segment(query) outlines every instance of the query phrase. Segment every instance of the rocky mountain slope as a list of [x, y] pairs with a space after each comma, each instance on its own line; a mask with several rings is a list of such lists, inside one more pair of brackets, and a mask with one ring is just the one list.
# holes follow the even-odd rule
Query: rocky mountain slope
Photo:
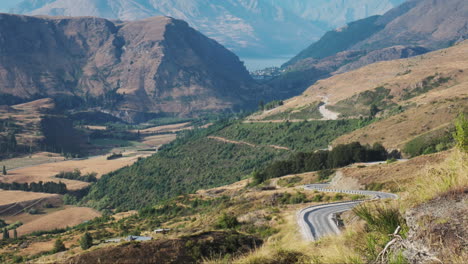
[[64, 102], [68, 110], [71, 106], [86, 107], [94, 107], [129, 121], [135, 121], [140, 113], [187, 115], [208, 111], [217, 111], [256, 104], [260, 89], [253, 81], [238, 57], [213, 40], [208, 38], [188, 26], [185, 22], [166, 17], [158, 17], [132, 22], [119, 23], [99, 18], [82, 17], [77, 18], [54, 17], [50, 18], [0, 14], [0, 92], [7, 101], [20, 98], [26, 100], [44, 97], [60, 98], [59, 102]]
[[[379, 61], [410, 57], [424, 53], [428, 51], [447, 47], [468, 37], [468, 5], [462, 0], [437, 1], [427, 0], [410, 0], [380, 16], [374, 16], [351, 23], [346, 26], [327, 33], [318, 41], [308, 47], [284, 65], [285, 74], [272, 81], [272, 85], [283, 91], [286, 86], [289, 90], [300, 91], [320, 79], [324, 77], [354, 69], [358, 67]], [[333, 67], [324, 67], [324, 64], [331, 65]]]
[[297, 53], [312, 41], [316, 40], [327, 30], [341, 26], [348, 22], [374, 15], [383, 13], [404, 0], [395, 0], [376, 1], [370, 0], [348, 1], [335, 0], [331, 1], [316, 0], [312, 1], [300, 0], [285, 1], [279, 0], [233, 0], [223, 1], [201, 0], [111, 0], [103, 0], [99, 1], [91, 0], [25, 0], [10, 11], [16, 13], [38, 15], [81, 16], [92, 16], [124, 20], [137, 20], [160, 15], [169, 16], [186, 21], [192, 26], [243, 56], [266, 56]]

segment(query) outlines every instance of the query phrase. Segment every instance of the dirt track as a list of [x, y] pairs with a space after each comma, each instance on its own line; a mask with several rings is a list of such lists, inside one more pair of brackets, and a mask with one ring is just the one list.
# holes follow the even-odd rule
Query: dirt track
[[268, 147], [281, 150], [287, 150], [289, 151], [290, 149], [286, 147], [274, 145], [257, 145], [243, 141], [238, 141], [230, 140], [225, 138], [214, 136], [209, 136], [208, 138], [216, 140], [221, 142], [234, 144], [241, 145], [246, 145], [252, 147]]

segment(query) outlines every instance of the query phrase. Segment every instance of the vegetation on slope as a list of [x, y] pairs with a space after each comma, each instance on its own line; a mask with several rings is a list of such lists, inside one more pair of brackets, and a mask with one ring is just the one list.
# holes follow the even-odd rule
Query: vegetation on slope
[[[341, 120], [337, 121], [318, 121], [294, 123], [249, 124], [238, 121], [221, 121], [205, 130], [194, 130], [181, 133], [176, 141], [164, 147], [155, 155], [130, 166], [104, 176], [91, 189], [89, 194], [85, 199], [86, 204], [99, 209], [108, 208], [115, 208], [119, 210], [125, 210], [139, 208], [166, 200], [181, 194], [191, 193], [199, 189], [219, 186], [231, 183], [245, 178], [255, 170], [261, 170], [269, 163], [275, 160], [286, 158], [289, 154], [288, 150], [271, 147], [271, 145], [286, 147], [294, 151], [312, 151], [322, 148], [327, 148], [330, 141], [343, 134], [363, 126], [370, 121], [352, 120]], [[213, 140], [207, 136], [222, 137], [232, 141], [242, 141], [250, 144], [238, 144]]]
[[372, 120], [368, 120], [348, 119], [350, 120], [311, 121], [274, 123], [243, 123], [239, 122], [225, 128], [215, 133], [215, 135], [235, 140], [242, 140], [251, 143], [261, 145], [276, 145], [289, 148], [295, 151], [312, 151], [314, 150], [328, 148], [330, 142], [339, 136], [363, 127], [369, 124]]
[[298, 153], [292, 156], [288, 160], [278, 161], [274, 162], [261, 171], [257, 171], [253, 173], [254, 183], [258, 184], [270, 179], [292, 174], [321, 170], [324, 178], [330, 175], [327, 171], [331, 169], [342, 167], [353, 163], [360, 162], [382, 161], [387, 159], [388, 153], [382, 145], [377, 143], [372, 146], [363, 146], [357, 142], [356, 142], [345, 145], [339, 145], [329, 152], [328, 150], [309, 153]]

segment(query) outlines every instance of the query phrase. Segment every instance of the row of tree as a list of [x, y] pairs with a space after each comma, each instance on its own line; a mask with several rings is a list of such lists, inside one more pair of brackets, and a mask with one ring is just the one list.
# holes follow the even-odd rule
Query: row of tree
[[44, 183], [41, 181], [37, 182], [27, 183], [16, 183], [18, 182], [8, 183], [0, 182], [0, 189], [9, 190], [17, 190], [31, 192], [53, 193], [58, 194], [63, 194], [67, 193], [67, 188], [65, 184], [61, 182], [58, 183], [54, 182], [46, 182]]
[[357, 162], [366, 162], [387, 160], [389, 154], [381, 144], [376, 143], [372, 146], [364, 146], [357, 142], [336, 146], [333, 150], [329, 151], [328, 150], [309, 153], [298, 153], [291, 156], [288, 160], [278, 161], [272, 163], [261, 171], [256, 171], [253, 173], [254, 183], [257, 184], [264, 182], [266, 180], [292, 174], [338, 168]]
[[[9, 230], [6, 228], [4, 228], [3, 231], [3, 240], [11, 239], [10, 238]], [[16, 239], [18, 238], [16, 227], [13, 232], [13, 238]]]

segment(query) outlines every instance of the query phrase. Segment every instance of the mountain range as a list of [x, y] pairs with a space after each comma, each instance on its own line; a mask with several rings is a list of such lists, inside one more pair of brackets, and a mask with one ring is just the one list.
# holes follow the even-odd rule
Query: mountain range
[[330, 1], [326, 0], [226, 0], [222, 1], [204, 0], [70, 0], [24, 0], [11, 10], [12, 13], [34, 15], [71, 16], [92, 16], [125, 21], [142, 19], [154, 16], [169, 16], [186, 21], [193, 27], [224, 45], [240, 56], [265, 57], [295, 54], [312, 42], [316, 40], [328, 30], [345, 25], [348, 22], [378, 14], [382, 14], [405, 0], [384, 0], [380, 1], [366, 0], [350, 1], [334, 0]]
[[130, 122], [137, 120], [138, 116], [151, 114], [156, 115], [172, 114], [177, 115], [189, 115], [209, 111], [219, 111], [256, 104], [261, 88], [253, 80], [237, 56], [215, 41], [206, 37], [189, 26], [186, 22], [166, 17], [158, 17], [132, 22], [112, 22], [106, 19], [89, 17], [75, 18], [54, 17], [44, 18], [18, 15], [0, 14], [0, 99], [9, 104], [40, 98], [52, 97], [61, 105], [68, 110], [72, 108], [93, 108], [102, 112], [106, 112]]
[[410, 0], [382, 15], [372, 16], [361, 20], [355, 21], [341, 28], [328, 32], [318, 41], [314, 43], [283, 65], [284, 74], [274, 80], [269, 84], [286, 93], [285, 98], [298, 94], [317, 80], [358, 68], [375, 62], [409, 57], [422, 54], [429, 51], [447, 47], [468, 38], [468, 6], [464, 0]]

